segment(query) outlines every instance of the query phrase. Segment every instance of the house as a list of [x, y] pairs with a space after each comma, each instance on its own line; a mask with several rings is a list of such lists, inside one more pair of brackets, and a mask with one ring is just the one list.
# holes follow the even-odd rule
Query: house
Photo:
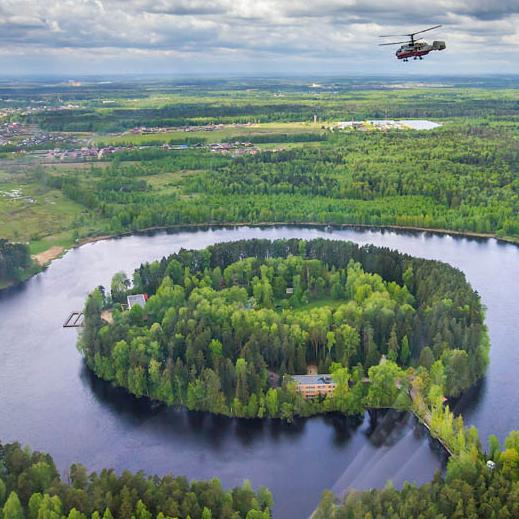
[[313, 398], [319, 396], [325, 396], [335, 390], [336, 386], [330, 374], [316, 374], [314, 375], [292, 375], [291, 377], [297, 384], [297, 391], [301, 393], [306, 398]]
[[146, 298], [145, 294], [134, 294], [136, 295], [131, 295], [127, 296], [127, 302], [129, 311], [133, 306], [138, 305], [144, 308], [146, 302]]

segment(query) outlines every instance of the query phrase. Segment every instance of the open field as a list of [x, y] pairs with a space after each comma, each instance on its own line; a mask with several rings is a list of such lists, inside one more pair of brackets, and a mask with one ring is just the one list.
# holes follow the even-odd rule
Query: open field
[[[8, 175], [4, 173], [0, 178], [0, 210], [1, 236], [13, 241], [30, 242], [31, 252], [35, 254], [56, 246], [67, 247], [73, 244], [75, 232], [83, 232], [87, 229], [84, 223], [88, 218], [86, 208], [66, 197], [61, 190], [42, 186], [25, 175]], [[18, 197], [6, 196], [13, 193], [19, 193]]]

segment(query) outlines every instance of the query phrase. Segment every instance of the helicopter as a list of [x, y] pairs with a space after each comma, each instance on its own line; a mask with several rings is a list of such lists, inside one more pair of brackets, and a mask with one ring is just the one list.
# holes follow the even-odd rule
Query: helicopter
[[396, 52], [397, 59], [408, 62], [411, 57], [415, 60], [422, 60], [425, 55], [434, 50], [438, 50], [440, 51], [445, 49], [446, 45], [444, 41], [434, 41], [431, 45], [425, 41], [422, 41], [422, 38], [415, 39], [416, 35], [439, 28], [443, 25], [438, 25], [433, 27], [432, 27], [413, 33], [401, 35], [385, 35], [380, 37], [384, 38], [389, 37], [406, 36], [411, 39], [407, 41], [394, 42], [379, 44], [382, 46], [404, 44]]

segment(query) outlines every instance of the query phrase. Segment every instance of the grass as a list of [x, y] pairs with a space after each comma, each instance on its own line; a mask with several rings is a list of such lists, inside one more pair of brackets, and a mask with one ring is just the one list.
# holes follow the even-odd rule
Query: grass
[[53, 189], [45, 189], [24, 175], [1, 176], [0, 191], [5, 192], [20, 188], [23, 196], [29, 198], [17, 199], [9, 199], [0, 193], [0, 206], [1, 236], [12, 241], [29, 242], [32, 253], [37, 253], [54, 246], [70, 246], [74, 241], [74, 230], [80, 230], [84, 225], [78, 222], [87, 215], [86, 209], [80, 205], [66, 198], [61, 191]]

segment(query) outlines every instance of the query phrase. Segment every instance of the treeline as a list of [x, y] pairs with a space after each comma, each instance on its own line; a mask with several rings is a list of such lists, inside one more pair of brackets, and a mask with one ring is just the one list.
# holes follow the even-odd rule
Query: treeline
[[315, 109], [302, 103], [253, 104], [245, 103], [240, 104], [230, 103], [218, 104], [209, 102], [189, 103], [184, 102], [169, 105], [161, 108], [117, 109], [102, 112], [94, 109], [82, 109], [70, 110], [66, 112], [41, 112], [37, 114], [31, 114], [25, 118], [28, 123], [37, 124], [46, 131], [71, 131], [112, 132], [122, 131], [139, 126], [163, 127], [200, 126], [210, 123], [225, 122], [238, 122], [245, 123], [253, 120], [257, 122], [311, 120]]
[[0, 284], [5, 284], [22, 280], [25, 276], [27, 272], [32, 266], [32, 262], [28, 246], [20, 243], [12, 243], [7, 240], [0, 238]]
[[[435, 383], [448, 395], [457, 396], [482, 376], [486, 365], [487, 342], [480, 299], [469, 287], [462, 273], [442, 263], [417, 259], [388, 250], [326, 240], [308, 242], [255, 240], [211, 246], [203, 251], [183, 251], [164, 260], [141, 266], [133, 276], [133, 292], [149, 294], [145, 309], [135, 305], [129, 312], [114, 310], [111, 326], [101, 320], [101, 310], [108, 304], [124, 302], [130, 283], [121, 273], [114, 277], [110, 299], [98, 289], [88, 299], [85, 309], [85, 326], [79, 344], [89, 366], [102, 378], [126, 388], [134, 394], [194, 409], [238, 416], [281, 417], [290, 421], [293, 416], [336, 410], [349, 414], [361, 413], [365, 407], [410, 407], [407, 378], [402, 368], [410, 367], [436, 373]], [[323, 372], [332, 371], [338, 389], [324, 401], [304, 401], [288, 375], [306, 373], [308, 364], [315, 364]]]
[[[335, 121], [353, 118], [357, 120], [393, 118], [442, 118], [465, 117], [478, 118], [484, 115], [499, 120], [517, 120], [519, 103], [511, 90], [442, 89], [415, 89], [407, 91], [344, 90], [332, 93], [324, 92], [317, 95], [301, 85], [295, 88], [280, 84], [280, 91], [285, 91], [286, 98], [273, 99], [271, 86], [253, 84], [257, 92], [252, 98], [228, 91], [219, 95], [210, 90], [195, 91], [188, 97], [171, 95], [169, 102], [156, 107], [147, 107], [145, 98], [142, 107], [121, 107], [114, 104], [111, 109], [86, 95], [82, 108], [56, 112], [42, 112], [24, 116], [25, 122], [34, 123], [49, 131], [117, 132], [140, 126], [169, 127], [193, 126], [211, 123], [284, 122], [312, 121], [316, 114], [321, 121]], [[134, 97], [148, 97], [150, 90], [143, 91], [133, 84]], [[105, 92], [108, 97], [119, 93]]]
[[231, 142], [250, 142], [255, 144], [268, 143], [289, 143], [318, 142], [327, 140], [328, 134], [326, 133], [299, 133], [295, 134], [273, 133], [269, 133], [266, 134], [234, 136], [228, 139]]
[[[189, 136], [184, 137], [178, 137], [172, 138], [166, 141], [159, 139], [148, 139], [139, 141], [138, 137], [134, 139], [131, 138], [127, 141], [123, 139], [119, 140], [115, 143], [107, 143], [100, 141], [96, 143], [99, 148], [110, 146], [134, 146], [145, 147], [149, 146], [152, 147], [163, 146], [164, 144], [177, 145], [199, 145], [207, 143], [207, 138], [203, 137]], [[141, 150], [137, 149], [132, 151], [130, 152], [137, 153]], [[119, 154], [116, 159], [121, 160]], [[115, 157], [111, 156], [112, 160]]]
[[[507, 438], [502, 452], [495, 436], [490, 437], [490, 450], [486, 456], [475, 450], [461, 457], [456, 457], [449, 460], [445, 480], [437, 473], [432, 482], [419, 487], [406, 483], [400, 491], [396, 490], [390, 482], [385, 488], [362, 492], [350, 491], [341, 503], [337, 504], [335, 496], [330, 492], [324, 492], [320, 505], [312, 517], [316, 519], [348, 519], [352, 518], [395, 519], [406, 519], [410, 517], [429, 518], [494, 518], [511, 519], [519, 516], [519, 431], [512, 431]], [[489, 468], [486, 463], [488, 459], [495, 463], [495, 468]]]
[[146, 476], [141, 472], [133, 474], [125, 470], [120, 476], [110, 469], [104, 469], [99, 473], [88, 473], [84, 466], [76, 464], [71, 466], [67, 474], [67, 482], [62, 480], [50, 455], [23, 448], [17, 443], [0, 445], [0, 518], [5, 519], [187, 519], [267, 519], [271, 517], [272, 497], [268, 490], [262, 486], [256, 494], [247, 481], [240, 487], [225, 491], [218, 479], [207, 481], [188, 481], [185, 477], [163, 476]]

